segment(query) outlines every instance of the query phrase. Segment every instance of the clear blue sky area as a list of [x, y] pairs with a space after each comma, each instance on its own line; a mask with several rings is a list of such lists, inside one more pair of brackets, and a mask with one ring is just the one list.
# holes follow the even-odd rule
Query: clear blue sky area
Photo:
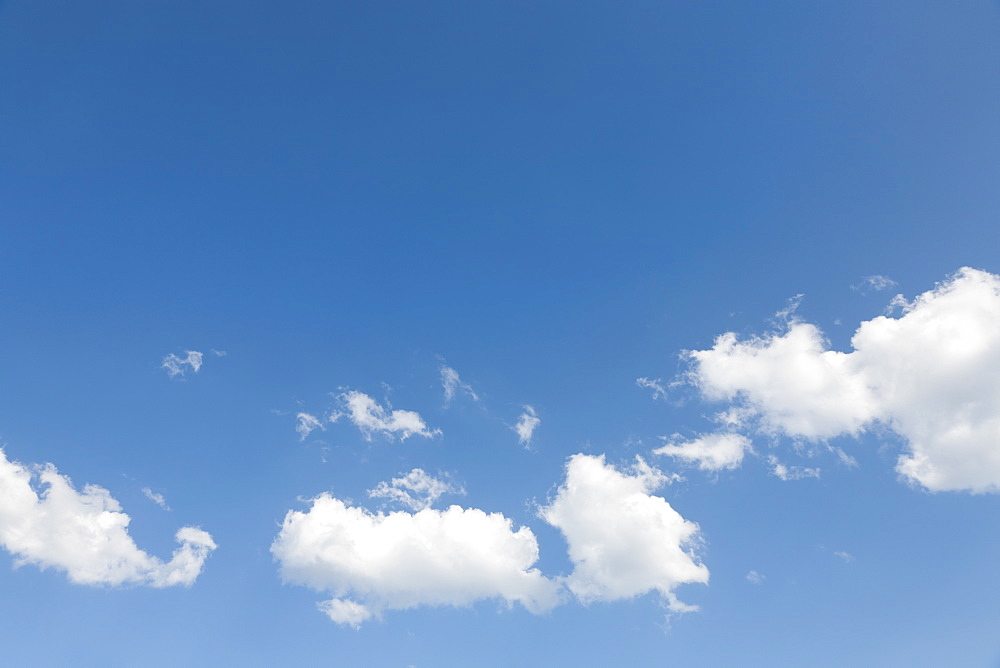
[[0, 1], [0, 634], [6, 666], [1000, 666], [1000, 375], [1000, 2], [931, 2], [40, 2]]

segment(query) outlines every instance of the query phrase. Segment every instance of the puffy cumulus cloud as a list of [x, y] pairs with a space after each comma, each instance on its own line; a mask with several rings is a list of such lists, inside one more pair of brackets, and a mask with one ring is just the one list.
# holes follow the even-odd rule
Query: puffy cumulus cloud
[[[75, 490], [69, 479], [59, 473], [51, 464], [31, 468], [8, 460], [0, 449], [0, 544], [13, 555], [17, 566], [29, 564], [64, 571], [73, 583], [91, 585], [143, 585], [162, 587], [177, 585], [190, 586], [199, 575], [207, 557], [216, 547], [210, 535], [199, 528], [183, 527], [175, 534], [180, 547], [175, 550], [170, 561], [164, 562], [137, 548], [127, 530], [130, 518], [106, 489], [93, 485], [86, 485], [81, 493]], [[42, 490], [37, 493], [32, 484], [34, 479]]]
[[295, 430], [299, 435], [301, 441], [308, 437], [310, 433], [316, 429], [325, 430], [325, 427], [319, 418], [304, 412], [299, 412], [296, 416], [296, 421]]
[[856, 435], [879, 422], [904, 438], [906, 451], [898, 459], [897, 469], [904, 477], [931, 490], [965, 490], [975, 492], [1000, 492], [1000, 380], [995, 371], [1000, 365], [1000, 276], [966, 267], [909, 303], [900, 296], [893, 302], [904, 306], [900, 317], [882, 316], [861, 323], [853, 336], [851, 353], [831, 351], [818, 327], [791, 319], [786, 331], [741, 342], [733, 332], [720, 336], [711, 349], [688, 352], [692, 365], [690, 378], [706, 399], [732, 402], [763, 430], [805, 440], [822, 440], [841, 435]]
[[376, 498], [384, 498], [402, 505], [416, 511], [431, 507], [441, 496], [447, 493], [465, 495], [464, 489], [428, 474], [420, 468], [414, 468], [404, 476], [398, 478], [394, 478], [389, 482], [382, 481], [373, 489], [368, 491], [369, 497]]
[[442, 384], [444, 391], [445, 406], [449, 405], [456, 395], [457, 391], [465, 394], [475, 401], [479, 401], [479, 397], [470, 385], [462, 382], [457, 371], [449, 366], [443, 365], [440, 370]]
[[370, 396], [358, 391], [352, 390], [342, 393], [339, 397], [344, 409], [331, 415], [330, 419], [333, 423], [345, 416], [361, 430], [367, 440], [371, 440], [373, 433], [380, 433], [391, 438], [397, 434], [401, 441], [415, 434], [428, 438], [441, 434], [439, 429], [431, 430], [416, 411], [386, 409], [380, 405]]
[[549, 610], [559, 602], [559, 586], [532, 567], [539, 557], [536, 536], [525, 526], [514, 531], [511, 520], [498, 513], [487, 513], [478, 509], [453, 506], [445, 510], [423, 509], [414, 513], [398, 511], [385, 514], [350, 505], [325, 493], [314, 499], [308, 511], [289, 511], [271, 548], [285, 583], [300, 584], [333, 596], [318, 607], [336, 623], [357, 627], [371, 617], [380, 617], [385, 611], [408, 609], [420, 606], [467, 606], [484, 599], [500, 599], [511, 605], [517, 602], [536, 614]]
[[185, 351], [186, 357], [180, 357], [172, 353], [163, 358], [161, 368], [165, 369], [170, 377], [185, 376], [188, 369], [194, 372], [198, 372], [203, 362], [203, 352], [190, 351]]
[[530, 447], [534, 432], [541, 421], [537, 416], [535, 409], [529, 405], [525, 405], [517, 423], [512, 428], [518, 436], [519, 443], [526, 448]]
[[735, 469], [741, 465], [745, 452], [751, 449], [750, 439], [743, 435], [734, 433], [721, 432], [701, 436], [684, 442], [676, 435], [662, 447], [654, 450], [654, 454], [670, 456], [698, 466], [700, 470], [713, 471], [723, 469]]
[[538, 512], [543, 519], [560, 530], [566, 539], [574, 570], [565, 580], [567, 588], [582, 602], [612, 601], [634, 597], [657, 590], [673, 610], [682, 611], [693, 609], [678, 600], [672, 590], [683, 583], [707, 583], [710, 574], [694, 552], [699, 542], [699, 527], [676, 512], [665, 499], [649, 494], [667, 481], [666, 476], [639, 458], [630, 472], [623, 472], [606, 463], [604, 457], [578, 454], [570, 458], [566, 467], [566, 477], [553, 500]]

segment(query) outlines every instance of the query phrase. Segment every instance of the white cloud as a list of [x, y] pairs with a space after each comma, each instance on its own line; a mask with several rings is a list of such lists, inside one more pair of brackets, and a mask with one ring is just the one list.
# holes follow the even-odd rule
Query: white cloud
[[165, 510], [170, 510], [164, 496], [161, 494], [153, 492], [150, 488], [146, 487], [141, 490], [144, 495], [149, 499]]
[[346, 411], [334, 413], [330, 418], [333, 423], [345, 416], [361, 430], [367, 440], [371, 440], [372, 434], [377, 432], [389, 437], [397, 435], [402, 441], [414, 434], [428, 438], [441, 434], [440, 429], [430, 430], [417, 412], [405, 410], [395, 410], [383, 408], [371, 397], [361, 392], [352, 390], [341, 394], [339, 398]]
[[855, 561], [855, 558], [850, 554], [846, 552], [842, 551], [837, 551], [833, 554], [840, 559], [845, 563], [851, 563]]
[[500, 514], [456, 506], [441, 511], [426, 508], [415, 513], [398, 512], [376, 514], [322, 493], [306, 512], [289, 511], [271, 550], [279, 564], [283, 582], [303, 585], [333, 596], [318, 607], [336, 623], [357, 627], [363, 622], [391, 610], [400, 610], [423, 606], [467, 606], [484, 599], [501, 599], [509, 605], [519, 603], [532, 612], [545, 612], [559, 603], [559, 586], [532, 567], [539, 557], [536, 536], [526, 526], [514, 531], [511, 520]]
[[182, 358], [172, 353], [163, 358], [161, 368], [165, 368], [169, 376], [172, 378], [179, 376], [184, 377], [188, 368], [196, 374], [202, 365], [203, 359], [203, 353], [196, 351], [185, 351], [186, 357]]
[[661, 383], [661, 379], [652, 379], [641, 377], [636, 379], [636, 385], [644, 388], [653, 390], [652, 397], [655, 400], [659, 398], [666, 398], [667, 394], [666, 390]]
[[430, 507], [443, 495], [447, 493], [465, 495], [465, 490], [428, 474], [420, 468], [415, 468], [402, 477], [394, 478], [389, 482], [381, 482], [374, 489], [367, 491], [370, 498], [384, 498], [401, 504], [412, 510], [417, 511]]
[[211, 349], [211, 353], [217, 357], [223, 357], [227, 356], [227, 352], [223, 350]]
[[746, 578], [750, 583], [755, 584], [761, 584], [767, 577], [763, 575], [754, 570], [752, 570], [747, 573]]
[[930, 490], [966, 490], [974, 492], [1000, 492], [1000, 379], [995, 372], [1000, 366], [1000, 276], [966, 268], [909, 303], [901, 297], [894, 301], [904, 307], [901, 317], [881, 316], [861, 323], [853, 337], [851, 353], [831, 351], [818, 327], [792, 319], [785, 332], [740, 342], [733, 332], [719, 337], [711, 349], [687, 353], [692, 361], [691, 379], [707, 399], [732, 402], [747, 411], [750, 422], [766, 432], [817, 441], [841, 435], [857, 435], [879, 422], [904, 438], [906, 451], [898, 460], [897, 472]]
[[449, 405], [456, 395], [456, 391], [460, 391], [470, 397], [475, 401], [479, 401], [479, 397], [470, 385], [462, 382], [457, 371], [449, 366], [443, 365], [440, 370], [442, 385], [444, 390], [445, 406]]
[[529, 405], [524, 405], [524, 411], [520, 416], [518, 422], [511, 428], [518, 434], [519, 443], [526, 448], [530, 447], [533, 434], [541, 421], [538, 417], [533, 407]]
[[[690, 463], [697, 463], [699, 469], [710, 471], [725, 469], [735, 469], [741, 465], [745, 452], [751, 449], [750, 440], [745, 436], [735, 433], [719, 432], [706, 435], [687, 441], [672, 440], [665, 445], [653, 451], [655, 454], [675, 457]], [[678, 439], [679, 435], [674, 435], [673, 439]]]
[[[81, 492], [76, 491], [67, 477], [59, 474], [52, 464], [30, 468], [8, 460], [0, 448], [0, 544], [13, 555], [17, 566], [28, 564], [65, 571], [71, 582], [89, 585], [145, 585], [160, 587], [177, 585], [190, 586], [200, 573], [207, 556], [217, 547], [208, 532], [192, 527], [183, 527], [175, 534], [180, 547], [175, 550], [169, 562], [164, 562], [137, 548], [127, 529], [130, 518], [105, 488], [87, 484]], [[38, 493], [32, 484], [33, 478], [41, 489]]]
[[873, 291], [881, 291], [898, 285], [895, 281], [888, 277], [883, 275], [872, 275], [864, 277], [859, 283], [850, 286], [854, 290], [866, 294]]
[[820, 469], [796, 466], [788, 466], [780, 462], [777, 457], [770, 455], [768, 460], [772, 467], [772, 474], [784, 481], [805, 479], [806, 478], [820, 478]]
[[578, 454], [570, 458], [566, 467], [566, 478], [551, 503], [539, 511], [541, 517], [562, 532], [567, 542], [574, 570], [565, 580], [567, 587], [583, 603], [633, 598], [656, 589], [675, 612], [693, 609], [677, 600], [673, 589], [683, 583], [707, 583], [710, 573], [693, 552], [699, 543], [699, 527], [678, 514], [665, 499], [649, 494], [667, 481], [665, 476], [638, 457], [630, 473], [623, 472], [606, 463], [604, 457]]
[[325, 427], [321, 421], [313, 415], [303, 412], [299, 412], [296, 416], [296, 421], [295, 430], [299, 435], [301, 440], [307, 438], [312, 431], [316, 429], [325, 430]]

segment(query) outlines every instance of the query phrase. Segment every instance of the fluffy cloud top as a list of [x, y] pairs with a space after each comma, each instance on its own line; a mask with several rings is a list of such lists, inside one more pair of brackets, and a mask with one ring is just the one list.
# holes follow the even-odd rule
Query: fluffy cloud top
[[699, 541], [699, 527], [678, 514], [665, 499], [649, 494], [667, 481], [667, 477], [638, 458], [630, 473], [621, 471], [606, 463], [603, 457], [578, 454], [568, 460], [565, 480], [549, 505], [540, 509], [540, 517], [563, 532], [575, 570], [566, 578], [566, 587], [583, 602], [610, 601], [635, 597], [656, 589], [675, 612], [692, 609], [676, 599], [673, 589], [683, 583], [707, 583], [710, 573], [693, 552]]
[[183, 377], [188, 369], [196, 373], [202, 365], [203, 359], [203, 353], [196, 351], [185, 351], [186, 357], [182, 358], [172, 353], [163, 358], [161, 367], [167, 370], [168, 375], [172, 378], [179, 376]]
[[455, 369], [445, 365], [440, 368], [442, 385], [444, 390], [445, 405], [447, 406], [454, 399], [456, 392], [460, 391], [467, 395], [475, 401], [479, 401], [479, 397], [470, 385], [462, 382], [458, 373]]
[[711, 349], [688, 352], [692, 363], [691, 379], [707, 399], [732, 402], [762, 430], [808, 440], [821, 440], [840, 435], [856, 435], [879, 422], [905, 438], [907, 451], [898, 460], [897, 471], [930, 490], [966, 490], [974, 492], [1000, 492], [1000, 378], [995, 371], [1000, 367], [1000, 277], [983, 271], [965, 268], [908, 304], [900, 296], [895, 301], [904, 305], [901, 317], [882, 316], [861, 323], [853, 337], [849, 354], [830, 350], [818, 327], [792, 319], [786, 331], [741, 342], [733, 332], [720, 336]]
[[[130, 518], [106, 489], [89, 484], [80, 492], [50, 464], [32, 469], [7, 459], [5, 453], [0, 449], [0, 544], [14, 556], [16, 565], [33, 564], [43, 569], [51, 567], [66, 572], [71, 582], [89, 585], [145, 585], [160, 587], [177, 585], [190, 586], [199, 575], [207, 557], [216, 547], [210, 535], [199, 528], [183, 527], [175, 534], [180, 547], [175, 550], [170, 561], [164, 562], [137, 548], [127, 530]], [[39, 494], [31, 485], [34, 477], [43, 488]]]
[[711, 471], [723, 469], [735, 469], [741, 465], [745, 452], [751, 448], [750, 440], [744, 435], [733, 433], [721, 432], [702, 436], [688, 441], [672, 440], [660, 448], [654, 450], [654, 454], [670, 456], [697, 465], [699, 469]]
[[397, 512], [375, 514], [363, 508], [354, 507], [325, 493], [314, 499], [309, 511], [289, 511], [271, 548], [285, 582], [304, 585], [333, 596], [319, 606], [334, 622], [357, 627], [363, 622], [386, 611], [430, 605], [466, 606], [483, 599], [501, 599], [511, 605], [516, 601], [532, 612], [546, 611], [558, 603], [559, 586], [531, 566], [539, 559], [536, 536], [526, 526], [514, 531], [511, 520], [498, 513], [452, 506], [446, 510], [423, 509], [415, 513]]
[[530, 447], [533, 434], [541, 421], [538, 417], [533, 407], [529, 405], [524, 405], [524, 410], [520, 416], [518, 421], [512, 428], [518, 436], [519, 443], [526, 448]]
[[361, 392], [352, 390], [339, 395], [345, 411], [334, 413], [330, 418], [333, 423], [345, 416], [361, 430], [367, 440], [371, 440], [373, 433], [379, 433], [391, 437], [397, 435], [402, 440], [414, 435], [430, 438], [441, 433], [440, 430], [430, 430], [417, 412], [412, 411], [387, 409], [378, 404], [373, 398]]
[[431, 507], [445, 493], [465, 494], [465, 490], [428, 474], [420, 468], [415, 468], [401, 478], [394, 478], [389, 482], [382, 482], [368, 493], [371, 498], [384, 498], [401, 504], [416, 511]]

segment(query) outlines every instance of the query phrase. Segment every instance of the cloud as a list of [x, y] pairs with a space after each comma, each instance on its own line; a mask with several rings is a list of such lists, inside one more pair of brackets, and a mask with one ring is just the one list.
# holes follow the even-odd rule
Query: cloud
[[711, 349], [686, 353], [693, 364], [689, 377], [706, 399], [728, 402], [745, 411], [744, 427], [816, 442], [842, 435], [856, 436], [880, 424], [903, 437], [905, 450], [897, 461], [897, 471], [907, 479], [933, 491], [1000, 492], [1000, 379], [995, 372], [1000, 366], [1000, 276], [965, 267], [910, 303], [898, 296], [897, 301], [904, 308], [901, 317], [880, 316], [861, 323], [853, 336], [851, 353], [832, 351], [817, 326], [791, 319], [785, 331], [741, 342], [733, 332], [720, 336]]
[[170, 509], [163, 495], [158, 493], [153, 492], [150, 488], [146, 487], [141, 490], [144, 495], [149, 499], [165, 510], [170, 510]]
[[[687, 441], [672, 441], [653, 451], [655, 454], [675, 457], [690, 463], [697, 463], [699, 469], [709, 471], [724, 469], [735, 469], [741, 465], [745, 452], [751, 449], [750, 440], [744, 435], [733, 433], [719, 432], [706, 435]], [[674, 435], [673, 439], [678, 439], [679, 435]]]
[[855, 558], [850, 554], [846, 552], [842, 551], [837, 551], [832, 554], [840, 559], [845, 563], [851, 563], [855, 561]]
[[667, 501], [650, 493], [666, 482], [666, 476], [637, 457], [631, 473], [623, 472], [606, 463], [604, 457], [576, 454], [567, 461], [565, 479], [553, 500], [539, 511], [540, 517], [561, 531], [566, 540], [574, 570], [565, 580], [566, 586], [583, 603], [629, 599], [656, 589], [674, 612], [694, 609], [677, 600], [673, 588], [685, 583], [707, 583], [710, 574], [694, 552], [699, 543], [699, 527], [676, 512]]
[[529, 405], [524, 405], [524, 411], [520, 416], [518, 422], [511, 428], [518, 434], [519, 443], [526, 448], [530, 447], [533, 434], [541, 421], [538, 417], [533, 407]]
[[397, 434], [402, 441], [413, 435], [431, 438], [442, 433], [439, 429], [430, 430], [417, 412], [404, 410], [394, 410], [383, 408], [371, 397], [361, 392], [352, 390], [341, 394], [339, 398], [345, 410], [333, 414], [330, 418], [330, 422], [336, 422], [342, 417], [346, 417], [361, 430], [367, 440], [371, 440], [373, 433], [381, 433], [390, 438]]
[[203, 353], [196, 351], [185, 351], [186, 357], [182, 358], [172, 353], [163, 358], [161, 368], [165, 368], [170, 377], [185, 376], [188, 368], [196, 374], [202, 365], [203, 359]]
[[752, 570], [747, 573], [746, 577], [747, 581], [753, 584], [761, 584], [767, 577], [763, 575], [754, 570]]
[[547, 611], [559, 602], [559, 586], [532, 567], [539, 557], [536, 536], [525, 526], [514, 531], [511, 520], [498, 513], [452, 506], [446, 510], [423, 509], [416, 512], [372, 513], [324, 493], [312, 500], [308, 511], [289, 511], [271, 548], [285, 583], [299, 584], [333, 596], [318, 607], [336, 623], [356, 627], [374, 617], [381, 617], [386, 611], [410, 609], [420, 606], [468, 606], [479, 600], [500, 599], [512, 606], [515, 602], [536, 613]]
[[71, 582], [93, 586], [143, 585], [162, 587], [177, 585], [190, 586], [199, 575], [207, 556], [217, 547], [208, 533], [195, 527], [183, 527], [175, 534], [180, 547], [175, 550], [170, 561], [164, 562], [137, 548], [127, 529], [130, 519], [107, 490], [95, 485], [86, 485], [81, 493], [76, 491], [67, 477], [59, 474], [52, 464], [30, 468], [8, 460], [0, 448], [0, 544], [15, 557], [15, 566], [33, 564], [42, 569], [53, 568], [65, 572]]
[[653, 390], [652, 397], [655, 400], [659, 398], [666, 398], [667, 394], [666, 389], [662, 386], [660, 378], [652, 379], [641, 377], [636, 379], [636, 384], [637, 386]]
[[301, 440], [307, 438], [312, 431], [316, 429], [325, 430], [325, 427], [321, 421], [313, 415], [299, 411], [296, 416], [296, 421], [295, 430], [299, 435]]
[[796, 466], [787, 466], [781, 463], [774, 455], [768, 456], [768, 461], [772, 468], [772, 474], [784, 481], [797, 480], [808, 478], [820, 478], [820, 469]]
[[420, 468], [415, 468], [401, 478], [394, 478], [389, 482], [381, 482], [374, 489], [367, 491], [370, 498], [384, 498], [401, 504], [412, 510], [417, 511], [431, 507], [441, 496], [447, 493], [465, 495], [465, 490], [428, 474]]
[[470, 385], [462, 382], [457, 371], [449, 366], [443, 365], [440, 370], [445, 399], [445, 405], [448, 406], [455, 396], [458, 390], [470, 397], [475, 401], [479, 401], [479, 397]]
[[859, 283], [851, 285], [851, 289], [866, 294], [875, 291], [881, 291], [895, 286], [898, 284], [889, 277], [881, 275], [872, 275], [864, 277]]

